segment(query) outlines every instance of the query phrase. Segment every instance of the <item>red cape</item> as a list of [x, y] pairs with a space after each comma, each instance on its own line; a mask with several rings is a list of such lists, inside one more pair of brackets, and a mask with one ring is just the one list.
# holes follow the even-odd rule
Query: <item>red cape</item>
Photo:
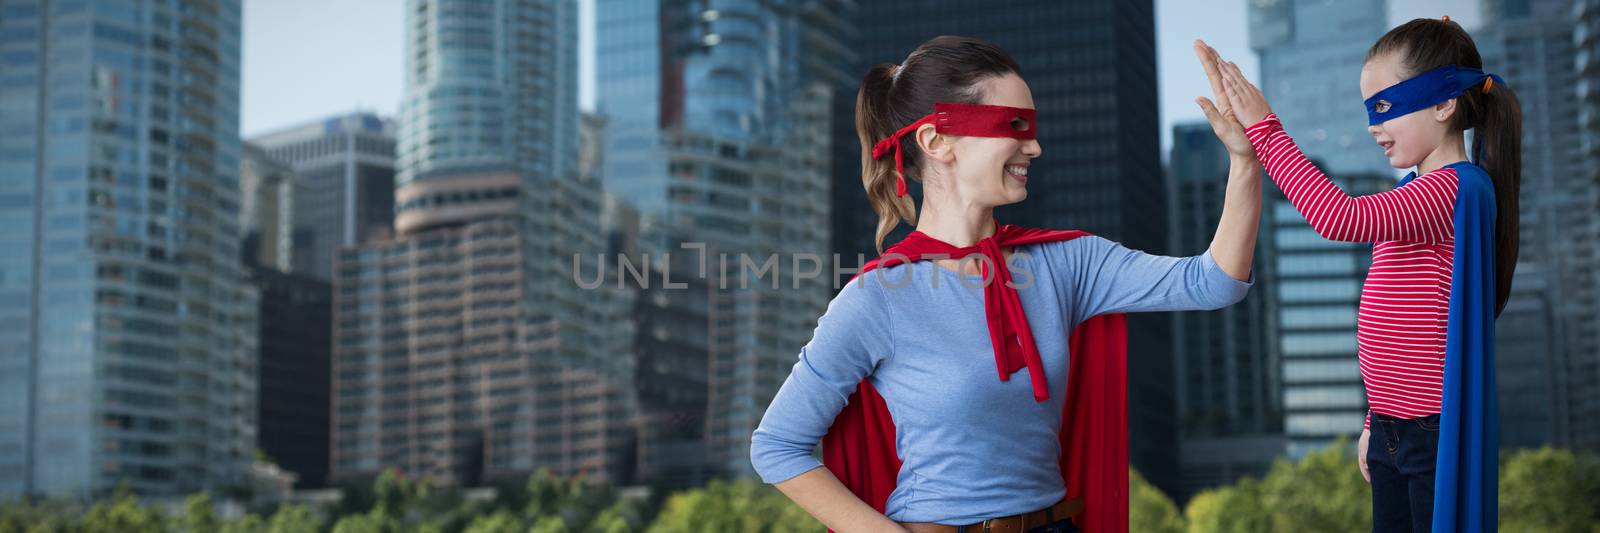
[[[1128, 470], [1125, 318], [1121, 315], [1100, 315], [1082, 323], [1071, 333], [1069, 372], [1060, 438], [1062, 453], [1058, 461], [1068, 498], [1084, 498], [1086, 511], [1074, 521], [1084, 533], [1126, 533], [1128, 528]], [[882, 513], [888, 498], [896, 485], [901, 462], [895, 450], [895, 425], [886, 404], [868, 380], [863, 380], [822, 440], [824, 465], [855, 494]], [[1001, 225], [993, 239], [991, 250], [1034, 243], [1069, 240], [1088, 234], [1082, 232], [1015, 228]], [[965, 252], [916, 232], [885, 252], [884, 257], [899, 253], [911, 261], [922, 260], [923, 254], [949, 254], [957, 258]], [[899, 264], [898, 258], [879, 258], [864, 265], [857, 277], [874, 269]], [[986, 308], [991, 316], [990, 329], [997, 327], [993, 317], [996, 305], [986, 291]], [[1030, 341], [1025, 320], [1020, 324]]]

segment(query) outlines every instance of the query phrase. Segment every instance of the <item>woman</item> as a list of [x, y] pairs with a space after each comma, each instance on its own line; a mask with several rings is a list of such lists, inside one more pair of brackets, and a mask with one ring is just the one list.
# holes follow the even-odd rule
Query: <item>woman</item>
[[[1011, 531], [1071, 531], [1080, 504], [1065, 499], [1060, 433], [1067, 386], [1069, 331], [1094, 316], [1123, 312], [1213, 309], [1239, 301], [1247, 291], [1260, 206], [1259, 168], [1241, 126], [1203, 97], [1197, 100], [1230, 153], [1232, 163], [1223, 214], [1208, 253], [1184, 258], [1153, 256], [1081, 233], [1026, 230], [996, 223], [993, 208], [1026, 199], [1029, 161], [1041, 155], [1032, 97], [1016, 63], [1003, 50], [977, 39], [946, 36], [925, 42], [900, 65], [880, 64], [868, 72], [857, 98], [857, 125], [864, 151], [863, 184], [879, 217], [878, 244], [902, 218], [918, 229], [848, 284], [832, 302], [752, 437], [752, 461], [757, 473], [830, 528], [839, 531], [957, 531], [1007, 528]], [[880, 398], [892, 418], [893, 480], [885, 501], [863, 501], [863, 487], [848, 487], [811, 455], [852, 396]], [[904, 179], [918, 180], [924, 192], [919, 216], [905, 195]], [[1223, 94], [1213, 68], [1208, 67], [1215, 95]], [[1026, 379], [1008, 379], [1026, 369]]]

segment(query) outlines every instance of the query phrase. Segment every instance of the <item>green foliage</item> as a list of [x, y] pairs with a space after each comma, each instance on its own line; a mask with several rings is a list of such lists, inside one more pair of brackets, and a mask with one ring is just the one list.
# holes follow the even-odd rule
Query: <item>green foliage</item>
[[278, 508], [267, 524], [266, 529], [267, 533], [320, 533], [322, 529], [322, 523], [312, 513], [310, 509], [302, 505], [285, 505]]
[[[468, 501], [461, 492], [387, 471], [365, 486], [352, 487], [345, 501], [327, 509], [329, 517], [323, 520], [305, 505], [289, 504], [232, 519], [219, 517], [210, 494], [192, 494], [177, 511], [141, 503], [127, 487], [119, 487], [110, 498], [85, 507], [68, 501], [23, 499], [0, 504], [0, 533], [413, 533], [539, 533], [648, 531], [652, 533], [724, 532], [781, 533], [821, 531], [816, 521], [774, 488], [754, 481], [714, 481], [704, 488], [677, 492], [649, 502], [620, 497], [612, 488], [578, 479], [562, 479], [541, 470], [523, 481], [500, 486], [493, 501]], [[1130, 531], [1164, 533], [1237, 533], [1369, 531], [1370, 527], [1370, 489], [1358, 473], [1351, 443], [1342, 441], [1297, 461], [1279, 460], [1263, 479], [1244, 478], [1232, 485], [1204, 490], [1190, 499], [1181, 514], [1171, 501], [1136, 472], [1130, 472]], [[1600, 458], [1549, 449], [1515, 451], [1503, 457], [1500, 481], [1500, 527], [1506, 532], [1600, 533], [1600, 516], [1592, 502], [1600, 501]]]
[[1209, 532], [1222, 533], [1248, 533], [1272, 531], [1270, 517], [1262, 503], [1260, 481], [1250, 478], [1244, 478], [1234, 485], [1205, 490], [1193, 497], [1185, 508], [1184, 515], [1188, 523], [1186, 531], [1193, 533]]
[[817, 531], [818, 522], [772, 487], [751, 481], [729, 483], [717, 480], [712, 482], [708, 487], [679, 493], [668, 499], [665, 507], [649, 529], [650, 533], [726, 532], [780, 533]]
[[1500, 530], [1512, 533], [1525, 532], [1580, 533], [1600, 531], [1600, 518], [1596, 511], [1596, 502], [1600, 502], [1600, 459], [1593, 457], [1579, 457], [1566, 450], [1544, 449], [1518, 451], [1505, 460], [1500, 476]]
[[526, 530], [519, 515], [508, 510], [502, 509], [490, 515], [481, 515], [475, 518], [469, 526], [465, 529], [463, 533], [522, 533]]
[[166, 518], [157, 510], [141, 505], [131, 490], [125, 486], [118, 486], [111, 500], [101, 502], [93, 506], [82, 518], [77, 530], [85, 533], [164, 533], [168, 530]]
[[1160, 533], [1183, 533], [1184, 528], [1183, 520], [1171, 499], [1151, 484], [1136, 471], [1129, 471], [1129, 531]]
[[1297, 463], [1280, 458], [1260, 485], [1261, 506], [1269, 511], [1271, 531], [1362, 531], [1371, 529], [1371, 498], [1370, 487], [1360, 473], [1352, 442], [1341, 439], [1325, 449], [1309, 454]]
[[218, 523], [213, 504], [208, 493], [197, 493], [187, 498], [184, 505], [184, 511], [181, 521], [181, 531], [188, 533], [212, 533], [217, 529]]

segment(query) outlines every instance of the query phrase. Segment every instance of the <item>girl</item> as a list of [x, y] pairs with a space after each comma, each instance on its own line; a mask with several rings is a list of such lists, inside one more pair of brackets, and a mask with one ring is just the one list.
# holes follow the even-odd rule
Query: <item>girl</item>
[[[1257, 89], [1246, 81], [1234, 64], [1215, 59], [1233, 115], [1249, 127], [1246, 132], [1269, 175], [1320, 236], [1333, 240], [1374, 243], [1372, 265], [1363, 289], [1358, 316], [1358, 358], [1371, 410], [1358, 443], [1358, 465], [1372, 487], [1374, 531], [1454, 531], [1496, 527], [1497, 416], [1493, 394], [1493, 319], [1506, 303], [1518, 250], [1518, 190], [1520, 163], [1520, 110], [1515, 94], [1494, 76], [1483, 73], [1481, 59], [1468, 33], [1449, 19], [1417, 19], [1392, 30], [1370, 48], [1360, 78], [1372, 135], [1394, 167], [1414, 169], [1393, 191], [1352, 199], [1303, 157]], [[1469, 160], [1463, 136], [1472, 128], [1475, 158]]]
[[[900, 64], [880, 64], [867, 72], [857, 99], [857, 128], [863, 145], [863, 185], [880, 218], [878, 243], [903, 218], [918, 228], [850, 282], [831, 303], [751, 439], [752, 463], [757, 473], [834, 531], [1025, 531], [1126, 530], [1126, 404], [1116, 322], [1070, 338], [1067, 332], [1099, 315], [1127, 312], [1217, 308], [1237, 302], [1246, 294], [1260, 205], [1259, 167], [1241, 126], [1201, 98], [1202, 108], [1233, 157], [1223, 213], [1208, 253], [1186, 258], [1152, 256], [1080, 233], [1022, 229], [995, 223], [993, 208], [1022, 201], [1028, 193], [1030, 161], [1040, 155], [1032, 96], [1015, 63], [1003, 50], [977, 39], [939, 36], [916, 49]], [[923, 183], [920, 217], [904, 193], [906, 178]], [[811, 455], [821, 440], [827, 468]], [[1220, 78], [1212, 87], [1221, 100]]]

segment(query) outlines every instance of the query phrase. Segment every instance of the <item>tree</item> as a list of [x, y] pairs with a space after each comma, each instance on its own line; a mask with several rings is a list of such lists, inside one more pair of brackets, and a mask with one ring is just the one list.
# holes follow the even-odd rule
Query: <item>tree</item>
[[344, 516], [337, 521], [332, 529], [332, 533], [386, 533], [382, 526], [383, 522], [380, 518], [376, 518], [371, 514], [364, 513]]
[[528, 529], [528, 533], [568, 533], [568, 529], [564, 520], [558, 516], [546, 516], [537, 520], [532, 527]]
[[268, 523], [266, 529], [268, 533], [320, 533], [322, 524], [312, 514], [309, 508], [303, 505], [295, 505], [291, 504], [279, 507]]
[[1354, 448], [1347, 439], [1342, 438], [1325, 449], [1311, 453], [1296, 463], [1280, 458], [1260, 485], [1261, 503], [1271, 514], [1271, 531], [1362, 531], [1370, 529], [1372, 517], [1370, 487], [1361, 475], [1354, 457]]
[[635, 526], [641, 522], [630, 505], [620, 501], [600, 512], [590, 524], [589, 530], [601, 533], [626, 533], [635, 530]]
[[223, 523], [219, 529], [211, 530], [220, 533], [265, 533], [267, 529], [260, 516], [252, 513], [240, 518]]
[[1164, 533], [1182, 533], [1184, 529], [1183, 519], [1179, 514], [1174, 503], [1163, 493], [1151, 484], [1136, 471], [1130, 468], [1129, 479], [1129, 531]]
[[1521, 450], [1504, 459], [1500, 478], [1499, 499], [1500, 528], [1504, 531], [1515, 533], [1522, 532], [1580, 533], [1600, 530], [1600, 517], [1596, 517], [1595, 502], [1600, 502], [1600, 465], [1594, 457], [1579, 457], [1570, 452], [1546, 447], [1538, 450]]
[[191, 495], [185, 500], [184, 511], [181, 520], [182, 531], [189, 533], [212, 533], [218, 528], [218, 522], [210, 496], [206, 493], [202, 492]]
[[164, 533], [168, 529], [164, 517], [159, 513], [140, 504], [130, 488], [122, 484], [115, 489], [112, 500], [99, 503], [92, 507], [82, 518], [80, 529], [83, 533]]
[[724, 532], [780, 533], [799, 532], [815, 533], [819, 525], [812, 517], [770, 486], [749, 481], [731, 483], [715, 480], [705, 488], [676, 493], [669, 498], [663, 510], [648, 530], [652, 533]]
[[520, 517], [508, 510], [502, 509], [490, 515], [478, 515], [467, 527], [462, 533], [522, 533], [526, 531], [523, 522]]
[[1215, 488], [1203, 491], [1192, 498], [1185, 509], [1188, 533], [1268, 533], [1272, 532], [1270, 514], [1261, 506], [1260, 482], [1247, 476], [1234, 485]]

